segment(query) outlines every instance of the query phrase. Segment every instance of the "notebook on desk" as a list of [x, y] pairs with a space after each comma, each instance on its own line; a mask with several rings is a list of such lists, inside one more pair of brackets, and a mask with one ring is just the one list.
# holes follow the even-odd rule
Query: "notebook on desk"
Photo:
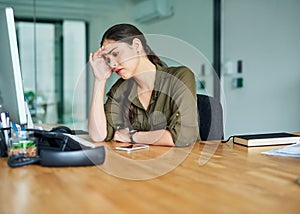
[[264, 146], [279, 145], [292, 144], [300, 142], [300, 136], [298, 135], [293, 134], [284, 132], [279, 132], [281, 133], [273, 133], [259, 134], [241, 135], [237, 135], [233, 137], [233, 141], [234, 143], [250, 147], [255, 146]]

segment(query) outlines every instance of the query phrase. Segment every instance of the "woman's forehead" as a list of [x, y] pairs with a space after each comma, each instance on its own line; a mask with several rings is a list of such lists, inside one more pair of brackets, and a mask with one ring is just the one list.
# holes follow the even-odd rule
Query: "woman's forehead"
[[105, 40], [102, 45], [103, 48], [108, 51], [114, 48], [123, 46], [127, 44], [127, 43], [122, 42], [113, 40]]
[[116, 43], [116, 41], [114, 40], [104, 40], [103, 44], [102, 45], [103, 48], [107, 48], [107, 47]]

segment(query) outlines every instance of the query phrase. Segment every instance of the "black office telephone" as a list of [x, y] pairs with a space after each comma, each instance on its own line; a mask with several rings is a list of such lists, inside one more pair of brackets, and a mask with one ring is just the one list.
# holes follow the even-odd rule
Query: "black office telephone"
[[8, 158], [7, 162], [10, 167], [17, 167], [26, 165], [31, 164], [39, 164], [43, 166], [86, 166], [99, 165], [103, 163], [105, 158], [105, 151], [103, 146], [92, 148], [85, 146], [68, 136], [58, 132], [54, 132], [42, 130], [30, 129], [26, 130], [32, 132], [36, 140], [37, 150], [37, 157], [29, 157], [23, 154], [13, 155]]

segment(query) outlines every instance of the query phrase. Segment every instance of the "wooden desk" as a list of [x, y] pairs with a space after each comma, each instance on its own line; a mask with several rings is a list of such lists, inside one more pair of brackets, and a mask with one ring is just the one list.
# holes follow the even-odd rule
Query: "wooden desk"
[[[250, 149], [236, 145], [232, 148], [228, 145], [210, 141], [205, 148], [206, 154], [202, 153], [205, 143], [196, 143], [188, 157], [173, 170], [161, 176], [147, 180], [129, 180], [110, 175], [97, 166], [86, 167], [51, 168], [33, 165], [17, 168], [8, 168], [5, 157], [0, 159], [0, 213], [100, 213], [231, 213], [299, 213], [300, 207], [300, 185], [295, 182], [300, 173], [300, 159], [263, 155], [259, 152], [268, 150], [274, 147], [265, 147], [258, 149]], [[120, 154], [128, 158], [137, 159], [143, 156], [161, 156], [169, 151], [167, 147], [151, 147], [151, 149], [129, 154]], [[199, 164], [199, 158], [203, 155], [209, 155], [215, 153], [204, 166]], [[108, 143], [107, 151], [115, 155], [112, 145]], [[216, 148], [216, 153], [212, 148]]]

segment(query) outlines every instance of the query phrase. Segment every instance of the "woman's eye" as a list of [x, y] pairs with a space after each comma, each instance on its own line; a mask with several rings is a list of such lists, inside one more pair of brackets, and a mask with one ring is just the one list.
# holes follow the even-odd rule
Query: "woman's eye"
[[114, 52], [111, 54], [115, 57], [117, 57], [119, 53], [120, 52]]

